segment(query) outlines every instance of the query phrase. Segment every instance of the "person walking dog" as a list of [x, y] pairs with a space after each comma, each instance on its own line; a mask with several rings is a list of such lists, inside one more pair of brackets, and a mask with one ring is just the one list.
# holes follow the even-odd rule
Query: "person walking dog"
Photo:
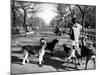
[[79, 42], [80, 32], [82, 28], [82, 25], [81, 25], [77, 23], [76, 22], [76, 18], [73, 18], [72, 23], [73, 21], [73, 25], [70, 30], [70, 35], [72, 42], [72, 46], [73, 44], [76, 48], [77, 53], [80, 55], [81, 55], [81, 52], [79, 46]]

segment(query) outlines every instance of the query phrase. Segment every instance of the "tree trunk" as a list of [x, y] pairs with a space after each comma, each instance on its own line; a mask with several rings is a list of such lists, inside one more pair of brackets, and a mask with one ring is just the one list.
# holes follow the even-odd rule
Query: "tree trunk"
[[82, 23], [81, 21], [82, 26], [82, 30], [84, 33], [84, 25], [85, 13], [85, 9], [86, 9], [84, 5], [84, 10], [82, 10], [82, 8], [78, 5], [76, 5], [80, 10], [82, 14]]
[[27, 15], [26, 10], [24, 10], [24, 18], [23, 27], [24, 27], [26, 32], [28, 32], [26, 23], [26, 19]]
[[14, 0], [12, 6], [12, 7], [13, 19], [13, 25], [11, 26], [15, 26], [16, 24], [15, 20], [16, 22], [16, 18], [15, 9]]
[[84, 15], [83, 13], [82, 20], [82, 32], [84, 32]]

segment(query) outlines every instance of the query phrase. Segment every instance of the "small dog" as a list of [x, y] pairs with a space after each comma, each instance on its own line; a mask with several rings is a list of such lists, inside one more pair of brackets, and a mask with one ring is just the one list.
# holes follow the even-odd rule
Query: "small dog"
[[47, 44], [46, 48], [47, 50], [51, 50], [51, 57], [53, 55], [53, 51], [55, 46], [59, 41], [58, 39], [54, 39], [54, 40], [48, 43]]

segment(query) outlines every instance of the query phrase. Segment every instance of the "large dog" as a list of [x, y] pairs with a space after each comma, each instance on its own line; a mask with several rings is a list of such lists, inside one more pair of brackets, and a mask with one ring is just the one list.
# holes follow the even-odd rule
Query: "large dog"
[[54, 39], [53, 41], [47, 43], [46, 49], [49, 50], [51, 50], [51, 55], [53, 55], [55, 45], [60, 41], [58, 39]]
[[43, 48], [42, 47], [44, 43], [43, 39], [41, 37], [40, 41], [40, 45], [29, 45], [21, 46], [18, 42], [17, 40], [16, 44], [17, 42], [17, 46], [21, 47], [23, 54], [23, 60], [22, 64], [24, 65], [26, 62], [29, 63], [29, 59], [28, 59], [30, 55], [33, 55], [38, 56], [39, 54], [39, 50]]
[[28, 45], [24, 45], [26, 46], [22, 46], [23, 56], [23, 60], [22, 64], [25, 64], [25, 62], [29, 63], [29, 60], [28, 59], [31, 54], [33, 55], [33, 53], [36, 57], [37, 56], [39, 51], [41, 48], [41, 46], [36, 46]]

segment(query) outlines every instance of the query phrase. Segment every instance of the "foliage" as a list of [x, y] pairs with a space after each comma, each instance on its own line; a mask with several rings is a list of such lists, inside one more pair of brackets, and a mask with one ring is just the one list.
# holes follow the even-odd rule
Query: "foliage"
[[[87, 28], [96, 28], [96, 7], [95, 6], [83, 5], [76, 5], [62, 4], [58, 4], [57, 8], [57, 12], [55, 13], [58, 13], [58, 17], [57, 15], [51, 22], [51, 25], [56, 25], [54, 24], [58, 25], [59, 28], [59, 26], [66, 27], [71, 27], [72, 23], [72, 19], [75, 17], [77, 22], [81, 24], [83, 27], [84, 29], [84, 27]], [[57, 23], [58, 22], [60, 23]]]

